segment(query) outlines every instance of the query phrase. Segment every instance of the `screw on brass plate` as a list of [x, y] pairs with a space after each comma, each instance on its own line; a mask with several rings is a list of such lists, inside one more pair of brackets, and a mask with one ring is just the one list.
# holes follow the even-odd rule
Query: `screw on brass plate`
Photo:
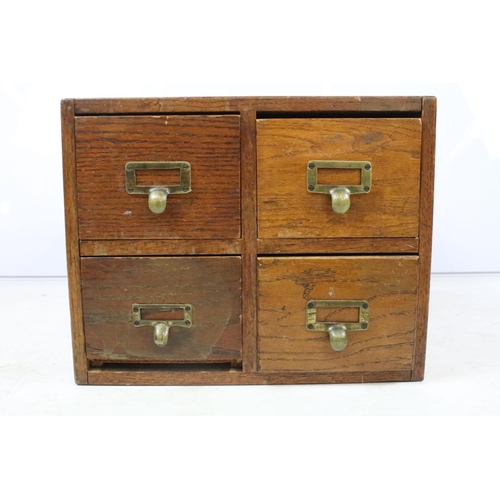
[[309, 310], [310, 309], [314, 308], [315, 304], [313, 303], [309, 303], [308, 306]]
[[189, 188], [187, 187], [189, 186], [183, 186], [183, 188], [182, 188], [184, 192], [187, 192]]
[[313, 324], [308, 324], [307, 327], [310, 331], [311, 330], [313, 329]]
[[366, 329], [368, 325], [366, 324], [368, 323], [362, 323], [361, 325], [362, 329]]
[[309, 185], [308, 188], [309, 191], [313, 191], [314, 190], [314, 186], [313, 185]]
[[368, 164], [366, 164], [364, 168], [366, 169], [364, 170], [370, 170], [371, 166]]
[[188, 320], [186, 320], [185, 323], [186, 325], [190, 325], [192, 323]]
[[310, 169], [314, 169], [315, 168], [315, 164], [314, 163], [310, 163], [309, 166]]
[[185, 307], [185, 311], [189, 312], [191, 309], [191, 307], [187, 306]]
[[134, 307], [133, 310], [133, 312], [138, 312], [139, 311], [138, 307]]
[[369, 186], [364, 186], [364, 188], [363, 188], [365, 192], [368, 192], [370, 190]]
[[365, 302], [362, 306], [363, 309], [367, 309], [368, 308], [368, 304], [366, 303]]
[[189, 169], [189, 165], [188, 164], [184, 164], [183, 167], [184, 171], [185, 170]]
[[138, 321], [134, 321], [134, 325], [137, 326], [141, 323]]

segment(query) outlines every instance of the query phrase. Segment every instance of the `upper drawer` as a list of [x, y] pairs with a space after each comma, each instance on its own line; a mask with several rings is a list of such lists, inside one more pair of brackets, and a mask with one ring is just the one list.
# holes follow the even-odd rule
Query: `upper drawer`
[[[420, 173], [421, 120], [417, 118], [343, 119], [261, 119], [257, 123], [258, 185], [258, 233], [260, 238], [369, 237], [418, 237]], [[350, 208], [344, 213], [334, 213], [331, 191], [335, 190], [336, 202], [345, 199], [345, 186], [361, 186], [350, 195]], [[324, 161], [344, 162], [327, 169]], [[317, 184], [327, 187], [311, 187], [311, 179], [316, 178]], [[371, 175], [371, 187], [364, 188]], [[362, 193], [354, 194], [358, 189]]]
[[[240, 234], [240, 140], [239, 117], [234, 115], [216, 116], [175, 116], [77, 116], [75, 125], [79, 229], [80, 239], [157, 239], [180, 238], [200, 239], [219, 238], [238, 238]], [[148, 194], [128, 194], [126, 187], [125, 165], [130, 162], [181, 162], [189, 168], [191, 188], [185, 193], [168, 195], [164, 213], [154, 214], [148, 206]], [[181, 171], [178, 167], [171, 170], [158, 170], [136, 171], [136, 181], [138, 185], [154, 187], [180, 184]]]

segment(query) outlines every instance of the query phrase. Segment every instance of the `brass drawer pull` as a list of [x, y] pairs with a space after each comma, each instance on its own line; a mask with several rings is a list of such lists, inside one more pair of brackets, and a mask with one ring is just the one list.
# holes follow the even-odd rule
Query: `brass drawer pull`
[[[192, 324], [192, 313], [193, 309], [191, 304], [133, 304], [132, 309], [132, 320], [135, 327], [150, 326], [154, 326], [154, 331], [153, 335], [154, 341], [158, 346], [163, 347], [167, 345], [169, 332], [171, 327], [191, 328]], [[144, 309], [154, 313], [169, 312], [179, 310], [183, 310], [183, 319], [175, 320], [146, 320], [141, 317]]]
[[[159, 214], [165, 211], [168, 196], [174, 194], [185, 194], [191, 192], [191, 166], [189, 162], [183, 161], [172, 161], [168, 162], [128, 162], [125, 166], [126, 189], [129, 194], [148, 194], [148, 206], [152, 213]], [[178, 185], [146, 186], [137, 185], [136, 174], [137, 170], [175, 170], [180, 169], [180, 182]]]
[[[361, 300], [312, 300], [307, 302], [306, 311], [306, 324], [308, 330], [321, 331], [328, 331], [329, 333], [331, 347], [336, 351], [343, 351], [347, 345], [347, 331], [367, 330], [369, 323], [369, 305], [367, 301]], [[322, 307], [329, 308], [359, 308], [359, 317], [358, 322], [317, 322], [317, 309]]]
[[[311, 160], [307, 166], [307, 190], [312, 193], [331, 194], [333, 212], [341, 214], [346, 213], [350, 207], [350, 196], [353, 194], [365, 194], [370, 192], [372, 181], [372, 166], [370, 162], [362, 161], [333, 161]], [[359, 169], [361, 172], [361, 184], [345, 186], [323, 185], [318, 184], [318, 168], [333, 169]]]

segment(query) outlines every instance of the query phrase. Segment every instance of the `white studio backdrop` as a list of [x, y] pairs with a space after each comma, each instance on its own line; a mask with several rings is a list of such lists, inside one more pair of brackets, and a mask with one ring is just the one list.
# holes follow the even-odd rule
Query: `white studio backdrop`
[[500, 115], [500, 104], [492, 101], [479, 84], [442, 83], [432, 84], [223, 84], [116, 84], [63, 84], [43, 83], [30, 84], [0, 83], [0, 138], [0, 276], [66, 276], [64, 221], [60, 128], [60, 99], [67, 97], [147, 97], [231, 95], [433, 95], [438, 98], [438, 110], [433, 255], [432, 271], [442, 273], [500, 272], [500, 234], [498, 230], [500, 219], [500, 198], [497, 185], [500, 169], [500, 127], [497, 122]]

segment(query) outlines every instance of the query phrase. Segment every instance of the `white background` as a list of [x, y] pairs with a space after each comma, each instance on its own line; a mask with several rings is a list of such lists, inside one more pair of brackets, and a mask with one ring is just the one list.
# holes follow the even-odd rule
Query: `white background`
[[[499, 193], [500, 151], [500, 101], [494, 65], [500, 45], [493, 16], [476, 1], [474, 11], [454, 5], [453, 14], [439, 7], [440, 2], [414, 4], [410, 2], [399, 18], [384, 19], [381, 13], [394, 7], [391, 2], [376, 2], [360, 7], [356, 1], [341, 8], [308, 2], [308, 9], [274, 7], [271, 1], [261, 10], [258, 2], [249, 10], [214, 4], [185, 2], [141, 3], [141, 10], [115, 9], [100, 1], [98, 10], [86, 3], [86, 8], [60, 11], [49, 3], [29, 4], [20, 1], [5, 8], [0, 19], [1, 64], [0, 96], [0, 276], [62, 276], [66, 275], [59, 105], [62, 97], [108, 97], [249, 95], [435, 95], [438, 99], [438, 109], [433, 272], [500, 272], [500, 199]], [[409, 82], [457, 82], [453, 83], [405, 83]]]

